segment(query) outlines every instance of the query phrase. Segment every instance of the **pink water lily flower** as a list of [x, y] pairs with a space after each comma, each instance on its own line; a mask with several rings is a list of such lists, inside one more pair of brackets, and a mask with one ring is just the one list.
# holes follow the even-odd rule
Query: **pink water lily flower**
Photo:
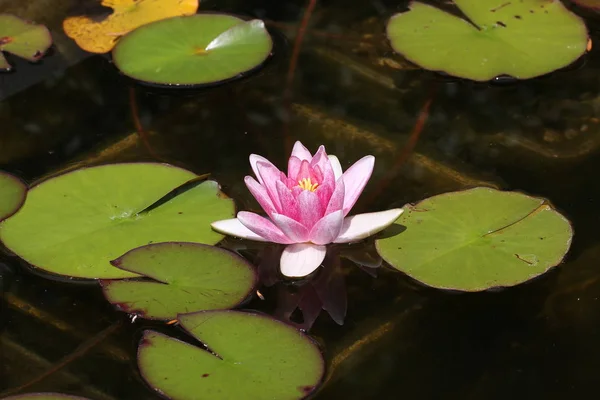
[[399, 217], [403, 210], [396, 209], [347, 217], [370, 178], [374, 165], [375, 157], [368, 155], [359, 160], [343, 173], [339, 160], [335, 156], [327, 155], [324, 146], [320, 146], [314, 156], [298, 141], [294, 146], [288, 165], [287, 176], [265, 158], [254, 154], [250, 155], [250, 163], [258, 181], [249, 176], [244, 177], [247, 187], [267, 214], [269, 219], [251, 212], [240, 211], [235, 219], [217, 221], [212, 224], [213, 229], [224, 234], [251, 240], [272, 242], [288, 245], [283, 252], [280, 261], [281, 272], [287, 277], [302, 277], [311, 273], [321, 265], [326, 254], [326, 245], [332, 243], [345, 243], [358, 241], [382, 230], [390, 225]]

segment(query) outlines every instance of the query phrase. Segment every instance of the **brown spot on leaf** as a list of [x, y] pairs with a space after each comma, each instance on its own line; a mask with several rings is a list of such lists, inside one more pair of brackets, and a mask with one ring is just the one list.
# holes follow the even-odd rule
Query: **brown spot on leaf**
[[13, 38], [9, 36], [5, 36], [0, 38], [0, 46], [3, 45], [5, 45], [11, 43], [13, 40]]
[[203, 379], [204, 378], [209, 376], [209, 374], [207, 373], [203, 373], [205, 374], [202, 374]]

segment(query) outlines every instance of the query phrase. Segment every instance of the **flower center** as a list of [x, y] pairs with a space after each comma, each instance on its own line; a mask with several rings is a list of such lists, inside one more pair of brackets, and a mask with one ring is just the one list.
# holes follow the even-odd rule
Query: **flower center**
[[305, 178], [298, 181], [298, 186], [304, 190], [308, 190], [312, 192], [316, 190], [319, 185], [318, 183], [313, 183], [310, 178]]

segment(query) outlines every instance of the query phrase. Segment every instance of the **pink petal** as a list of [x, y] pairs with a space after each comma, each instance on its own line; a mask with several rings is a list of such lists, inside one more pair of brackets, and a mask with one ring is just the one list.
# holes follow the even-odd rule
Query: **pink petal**
[[310, 163], [312, 168], [316, 170], [317, 168], [321, 171], [322, 175], [319, 182], [322, 184], [328, 184], [333, 186], [336, 179], [334, 171], [331, 164], [330, 160], [325, 151], [324, 146], [320, 146], [317, 152]]
[[316, 177], [312, 170], [308, 161], [304, 160], [301, 163], [299, 171], [296, 177], [296, 181], [299, 182], [304, 179], [310, 179], [312, 183], [320, 183], [316, 178]]
[[325, 214], [326, 215], [332, 212], [334, 212], [343, 208], [345, 192], [345, 187], [343, 178], [339, 178], [336, 183], [335, 188], [331, 196], [326, 209]]
[[312, 192], [308, 190], [303, 190], [297, 198], [299, 209], [300, 217], [300, 221], [309, 231], [313, 226], [323, 215], [322, 208], [323, 208], [318, 197], [315, 192]]
[[342, 168], [338, 158], [334, 155], [329, 155], [328, 158], [330, 162], [332, 168], [334, 172], [335, 180], [339, 179], [342, 175]]
[[288, 178], [293, 179], [291, 180], [297, 181], [297, 176], [300, 169], [300, 166], [302, 162], [303, 161], [294, 156], [291, 156], [288, 161]]
[[345, 218], [339, 235], [334, 242], [337, 243], [345, 243], [358, 241], [381, 231], [389, 226], [396, 221], [403, 211], [403, 209], [392, 209], [385, 211], [361, 214]]
[[309, 161], [313, 158], [310, 152], [300, 141], [296, 141], [293, 147], [292, 151], [291, 156], [299, 158], [301, 160], [305, 160]]
[[264, 238], [251, 231], [247, 228], [236, 218], [232, 219], [217, 221], [212, 223], [211, 226], [214, 230], [220, 233], [231, 236], [250, 240], [259, 241], [268, 241]]
[[274, 205], [265, 188], [261, 185], [253, 178], [250, 176], [246, 176], [244, 180], [245, 183], [251, 193], [258, 202], [265, 212], [270, 215], [271, 213], [276, 212]]
[[340, 208], [339, 210], [329, 214], [319, 220], [312, 228], [309, 235], [310, 241], [315, 244], [324, 245], [333, 242], [339, 235], [344, 219], [343, 212]]
[[344, 205], [343, 207], [345, 215], [347, 215], [356, 202], [358, 198], [364, 189], [372, 173], [374, 165], [375, 159], [373, 156], [369, 155], [364, 157], [359, 160], [344, 172], [343, 176], [345, 188]]
[[238, 213], [237, 218], [241, 224], [242, 224], [251, 231], [270, 242], [285, 244], [294, 243], [295, 241], [289, 238], [271, 221], [255, 213], [247, 212], [242, 211]]
[[262, 178], [262, 183], [266, 190], [277, 212], [281, 212], [281, 204], [278, 195], [276, 187], [276, 182], [280, 180], [281, 176], [281, 172], [274, 165], [269, 162], [264, 162], [260, 161], [256, 163], [256, 167], [258, 171], [259, 177]]
[[[324, 215], [326, 214], [327, 206], [329, 203], [334, 189], [333, 185], [323, 184], [318, 186], [315, 192], [319, 199], [321, 207], [321, 214]], [[343, 191], [342, 194], [343, 197]]]
[[272, 217], [273, 221], [277, 226], [293, 243], [304, 242], [308, 241], [308, 229], [303, 225], [299, 222], [291, 218], [281, 214], [274, 213], [271, 217]]
[[326, 247], [307, 243], [299, 243], [295, 244], [292, 244], [286, 247], [283, 252], [280, 261], [280, 268], [283, 275], [290, 277], [303, 277], [308, 275], [314, 271], [320, 266], [324, 259], [326, 254]]
[[253, 154], [252, 153], [249, 157], [250, 164], [253, 171], [259, 182], [259, 183], [263, 184], [262, 178], [260, 176], [258, 172], [257, 163], [260, 162], [267, 163], [272, 165], [269, 160], [259, 155]]
[[301, 220], [300, 219], [300, 215], [298, 202], [290, 189], [281, 181], [276, 182], [276, 186], [278, 194], [281, 204], [281, 208], [282, 214], [287, 216], [297, 221]]

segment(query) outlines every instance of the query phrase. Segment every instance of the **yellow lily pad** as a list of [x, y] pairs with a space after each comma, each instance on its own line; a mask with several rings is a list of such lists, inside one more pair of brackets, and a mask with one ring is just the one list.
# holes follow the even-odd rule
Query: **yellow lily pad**
[[172, 17], [195, 14], [199, 4], [199, 0], [103, 0], [101, 4], [114, 10], [107, 18], [101, 21], [96, 21], [90, 16], [77, 16], [66, 18], [63, 22], [63, 29], [68, 36], [76, 41], [77, 45], [88, 52], [97, 53], [106, 53], [111, 51], [120, 37], [137, 28], [148, 23]]

